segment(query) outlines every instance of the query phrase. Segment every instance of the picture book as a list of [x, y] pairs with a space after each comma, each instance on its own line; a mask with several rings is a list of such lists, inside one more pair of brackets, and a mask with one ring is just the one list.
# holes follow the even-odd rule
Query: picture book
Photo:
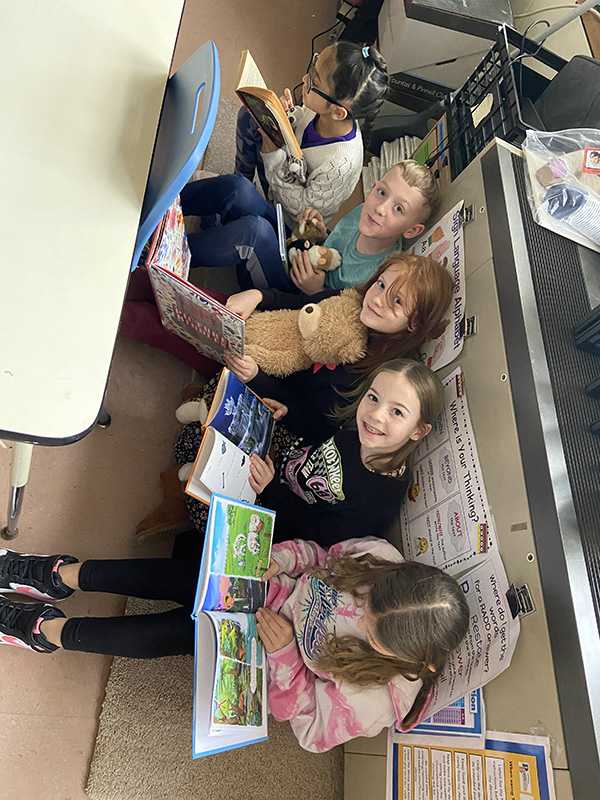
[[298, 159], [302, 159], [302, 152], [286, 114], [279, 98], [273, 91], [268, 88], [253, 58], [248, 50], [243, 50], [241, 57], [236, 84], [236, 93], [261, 128], [265, 132], [278, 148], [286, 149], [290, 155]]
[[194, 346], [202, 354], [221, 363], [225, 352], [243, 356], [244, 330], [245, 323], [243, 318], [230, 310], [201, 290], [173, 272], [168, 266], [151, 263], [147, 267], [163, 326]]
[[248, 483], [250, 472], [250, 455], [256, 452], [263, 460], [270, 448], [274, 425], [273, 411], [230, 371], [225, 368], [221, 374], [216, 393], [208, 415], [203, 439], [185, 490], [187, 494], [209, 505], [212, 493], [224, 494], [238, 500], [254, 502], [256, 495]]
[[191, 256], [184, 224], [183, 214], [178, 196], [162, 218], [153, 234], [144, 247], [140, 259], [140, 265], [148, 268], [152, 265], [165, 268], [182, 279], [187, 280], [191, 261]]
[[197, 592], [192, 616], [196, 626], [195, 654], [193, 758], [199, 757], [267, 739], [266, 654], [257, 633], [254, 613], [265, 601], [265, 585], [259, 578], [268, 567], [276, 512], [213, 494], [210, 506]]

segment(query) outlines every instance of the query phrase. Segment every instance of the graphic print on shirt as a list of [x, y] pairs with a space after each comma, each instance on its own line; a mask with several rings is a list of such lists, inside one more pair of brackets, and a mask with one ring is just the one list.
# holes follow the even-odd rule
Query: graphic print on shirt
[[314, 576], [306, 578], [307, 597], [301, 604], [301, 623], [298, 627], [297, 636], [300, 649], [313, 661], [320, 646], [327, 635], [335, 632], [335, 623], [337, 608], [344, 603], [337, 589]]
[[345, 499], [343, 488], [343, 473], [341, 456], [333, 437], [319, 446], [293, 447], [288, 451], [287, 456], [282, 466], [281, 482], [288, 484], [293, 492], [310, 504], [315, 504], [319, 500], [334, 504]]

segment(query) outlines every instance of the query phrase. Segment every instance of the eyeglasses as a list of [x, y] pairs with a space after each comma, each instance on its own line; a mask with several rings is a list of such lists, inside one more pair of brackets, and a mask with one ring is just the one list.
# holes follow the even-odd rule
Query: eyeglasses
[[313, 92], [333, 105], [335, 105], [345, 109], [350, 116], [351, 112], [343, 105], [319, 89], [314, 86], [313, 79], [313, 73], [316, 62], [320, 54], [315, 52], [313, 56], [307, 73], [308, 81], [307, 93]]

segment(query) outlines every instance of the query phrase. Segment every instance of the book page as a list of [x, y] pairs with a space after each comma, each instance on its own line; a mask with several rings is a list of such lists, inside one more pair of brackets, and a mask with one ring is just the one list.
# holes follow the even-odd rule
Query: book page
[[241, 55], [236, 85], [236, 89], [242, 89], [248, 87], [253, 87], [268, 88], [253, 58], [248, 50], [244, 50]]
[[239, 612], [253, 612], [265, 602], [265, 586], [260, 579], [269, 564], [274, 527], [275, 511], [238, 502], [214, 494], [210, 506], [194, 610], [196, 616], [200, 610], [209, 610]]
[[232, 498], [252, 503], [257, 496], [248, 481], [250, 474], [250, 457], [211, 425], [205, 429], [203, 440], [185, 491], [189, 495], [208, 504], [212, 493], [225, 493]]
[[256, 452], [262, 459], [269, 452], [274, 426], [273, 412], [264, 402], [232, 373], [224, 369], [209, 413], [207, 425], [216, 429], [244, 452], [250, 455]]
[[208, 612], [217, 633], [217, 660], [213, 687], [211, 733], [218, 733], [229, 730], [231, 726], [251, 727], [262, 727], [264, 720], [264, 709], [266, 669], [266, 661], [263, 646], [258, 636], [255, 617], [249, 614], [231, 614], [215, 612]]

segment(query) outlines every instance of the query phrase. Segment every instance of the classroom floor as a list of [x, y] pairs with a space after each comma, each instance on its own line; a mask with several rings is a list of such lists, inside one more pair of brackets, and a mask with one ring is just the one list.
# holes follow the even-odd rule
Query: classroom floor
[[[106, 401], [114, 422], [109, 429], [97, 428], [80, 442], [66, 447], [36, 449], [15, 549], [27, 552], [69, 552], [83, 559], [91, 557], [139, 557], [169, 555], [171, 543], [136, 548], [134, 536], [135, 524], [161, 501], [158, 473], [173, 463], [173, 447], [179, 428], [173, 413], [180, 400], [181, 389], [191, 377], [191, 370], [160, 351], [118, 338]], [[5, 646], [0, 651], [0, 767], [2, 800], [85, 800], [85, 788], [110, 661], [107, 657], [65, 652], [44, 656]], [[310, 56], [310, 38], [333, 24], [336, 0], [315, 0], [294, 4], [280, 0], [229, 0], [219, 3], [208, 0], [187, 0], [173, 64], [174, 70], [207, 39], [215, 40], [220, 54], [223, 96], [234, 100], [233, 85], [241, 50], [250, 47], [269, 84], [276, 89], [299, 82]], [[68, 614], [105, 616], [123, 612], [124, 600], [110, 596], [77, 593], [61, 606]], [[0, 448], [0, 488], [7, 493], [11, 453]]]

